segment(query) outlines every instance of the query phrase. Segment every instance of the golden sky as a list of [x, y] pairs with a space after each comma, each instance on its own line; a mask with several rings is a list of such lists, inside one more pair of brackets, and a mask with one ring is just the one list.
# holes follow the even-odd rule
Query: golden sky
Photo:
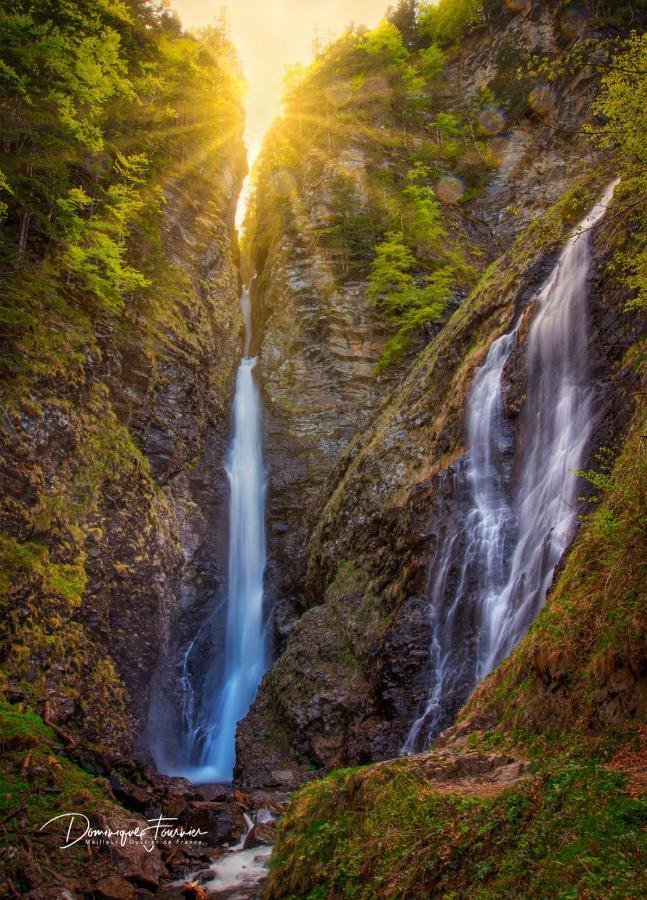
[[251, 161], [256, 156], [263, 136], [279, 109], [282, 76], [286, 65], [297, 62], [307, 62], [310, 57], [315, 28], [319, 29], [322, 39], [328, 39], [341, 31], [352, 22], [373, 26], [380, 20], [391, 0], [172, 0], [172, 4], [179, 14], [185, 27], [190, 28], [212, 24], [223, 6], [227, 9], [232, 28], [232, 36], [241, 54], [249, 84], [249, 93], [247, 98], [248, 142]]

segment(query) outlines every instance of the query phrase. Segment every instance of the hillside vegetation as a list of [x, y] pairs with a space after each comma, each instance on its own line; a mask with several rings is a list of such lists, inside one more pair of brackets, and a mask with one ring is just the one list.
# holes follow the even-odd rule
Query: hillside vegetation
[[[137, 571], [155, 564], [149, 549], [167, 538], [166, 565], [173, 569], [173, 512], [152, 475], [147, 435], [136, 410], [168, 389], [172, 365], [200, 367], [203, 356], [214, 353], [214, 329], [232, 332], [220, 371], [209, 377], [215, 408], [227, 409], [225, 385], [237, 353], [237, 276], [232, 246], [234, 191], [243, 174], [241, 90], [242, 80], [235, 51], [221, 30], [215, 27], [195, 36], [186, 34], [165, 6], [130, 0], [49, 3], [4, 3], [0, 12], [0, 101], [3, 111], [0, 162], [0, 433], [3, 443], [0, 513], [0, 680], [19, 684], [33, 702], [49, 697], [53, 715], [71, 718], [91, 737], [126, 747], [132, 736], [132, 706], [123, 683], [125, 654], [141, 669], [141, 649], [127, 647], [123, 637], [130, 629], [114, 613], [122, 587], [135, 614], [138, 601], [160, 625], [162, 614], [150, 589], [150, 573], [137, 588]], [[202, 242], [221, 241], [221, 288], [216, 311], [205, 276], [200, 280], [170, 227], [183, 216]], [[185, 435], [174, 465], [197, 452]], [[182, 209], [188, 190], [196, 192], [192, 223]], [[134, 626], [142, 636], [148, 626], [142, 620]], [[219, 182], [228, 167], [231, 185]], [[129, 509], [137, 526], [128, 526]]]
[[[609, 218], [596, 237], [595, 316], [616, 317], [621, 341], [609, 351], [622, 412], [597, 441], [605, 441], [581, 477], [583, 509], [580, 532], [557, 575], [545, 608], [513, 654], [481, 684], [451, 727], [423, 755], [339, 770], [299, 790], [280, 828], [266, 897], [300, 898], [519, 897], [639, 897], [645, 892], [645, 762], [647, 750], [645, 511], [644, 304], [645, 124], [646, 46], [644, 34], [615, 30], [639, 18], [627, 4], [588, 4], [588, 16], [575, 4], [555, 4], [563, 33], [551, 52], [521, 54], [500, 64], [496, 75], [471, 108], [464, 100], [451, 109], [455, 132], [403, 154], [404, 120], [388, 122], [403, 142], [388, 151], [392, 208], [402, 225], [377, 212], [364, 245], [350, 210], [321, 237], [363, 266], [373, 300], [399, 327], [383, 362], [402, 349], [402, 338], [444, 311], [443, 302], [431, 303], [411, 331], [421, 295], [451, 266], [447, 292], [469, 288], [462, 266], [444, 255], [448, 249], [479, 265], [475, 231], [458, 218], [477, 201], [499, 163], [478, 114], [505, 116], [506, 129], [530, 114], [567, 133], [555, 112], [570, 79], [595, 79], [594, 116], [577, 127], [604, 161], [588, 184], [583, 172], [571, 172], [570, 189], [543, 219], [537, 218], [497, 262], [414, 365], [367, 432], [360, 434], [338, 467], [311, 536], [310, 585], [324, 600], [303, 617], [266, 683], [255, 724], [279, 710], [270, 739], [295, 759], [323, 761], [332, 746], [339, 757], [366, 752], [362, 739], [399, 691], [412, 693], [414, 665], [401, 655], [418, 647], [414, 634], [396, 635], [426, 576], [417, 557], [426, 552], [424, 504], [448, 503], [444, 494], [436, 501], [442, 474], [462, 452], [462, 410], [471, 375], [495, 337], [505, 331], [537, 282], [537, 259], [554, 252], [612, 171], [622, 177]], [[416, 72], [426, 87], [406, 132], [411, 143], [421, 120], [429, 142], [435, 80], [464, 42], [475, 41], [494, 13], [492, 4], [443, 4], [429, 12], [405, 2], [374, 33], [349, 34], [322, 54], [311, 71], [301, 75], [291, 101], [324, 71], [352, 85], [370, 45], [389, 55], [388, 77], [401, 85]], [[421, 209], [419, 187], [431, 196], [438, 217], [425, 229], [443, 228], [441, 244], [427, 250], [415, 237]], [[275, 164], [287, 167], [295, 129], [290, 107], [267, 145]], [[340, 130], [365, 128], [356, 95], [346, 88], [343, 109], [325, 114]], [[338, 665], [349, 688], [346, 709], [325, 705]], [[439, 184], [460, 171], [462, 193], [448, 205]], [[382, 707], [363, 693], [370, 678], [393, 692]], [[344, 635], [344, 653], [330, 651], [331, 635]], [[312, 641], [321, 659], [302, 656], [303, 641]], [[312, 710], [311, 731], [298, 732], [300, 719]], [[468, 171], [461, 166], [470, 148], [479, 162]], [[308, 689], [307, 700], [295, 700], [296, 685]], [[405, 87], [395, 109], [407, 110]], [[434, 58], [434, 71], [423, 72], [424, 59]], [[374, 140], [387, 143], [389, 127]], [[277, 737], [276, 721], [287, 723]], [[351, 737], [335, 739], [347, 727]]]

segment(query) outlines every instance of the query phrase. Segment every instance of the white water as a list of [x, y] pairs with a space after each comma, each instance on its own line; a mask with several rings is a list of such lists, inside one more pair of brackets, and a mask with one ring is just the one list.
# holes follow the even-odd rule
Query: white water
[[256, 824], [263, 824], [276, 821], [276, 817], [267, 809], [261, 808], [255, 812], [253, 818], [245, 814], [246, 830], [242, 835], [238, 844], [225, 852], [206, 869], [191, 873], [176, 883], [175, 887], [181, 887], [189, 883], [196, 883], [211, 896], [218, 896], [224, 894], [231, 900], [242, 900], [251, 896], [250, 891], [256, 896], [254, 889], [259, 887], [268, 875], [272, 847], [267, 845], [259, 845], [244, 849], [247, 838]]
[[265, 520], [266, 483], [262, 455], [262, 416], [260, 395], [253, 376], [256, 358], [249, 358], [252, 327], [249, 295], [245, 291], [240, 300], [245, 323], [244, 355], [238, 370], [233, 407], [234, 432], [227, 459], [226, 468], [230, 490], [227, 614], [224, 671], [213, 697], [203, 697], [198, 705], [191, 696], [184, 709], [190, 720], [185, 742], [186, 764], [175, 771], [197, 782], [231, 782], [235, 760], [235, 740], [237, 724], [248, 712], [268, 663], [263, 602], [263, 582], [266, 559]]
[[582, 465], [595, 422], [588, 356], [588, 322], [587, 303], [591, 265], [590, 229], [603, 218], [616, 186], [615, 181], [566, 243], [556, 266], [534, 300], [536, 311], [527, 339], [526, 398], [520, 421], [516, 446], [504, 415], [502, 393], [504, 367], [516, 343], [519, 325], [493, 343], [483, 366], [477, 372], [467, 405], [465, 474], [471, 506], [463, 521], [455, 521], [438, 548], [429, 594], [432, 617], [431, 690], [426, 706], [411, 728], [402, 752], [411, 753], [426, 746], [441, 729], [449, 724], [475, 684], [488, 674], [518, 643], [542, 607], [556, 567], [571, 538], [577, 517], [577, 470]]

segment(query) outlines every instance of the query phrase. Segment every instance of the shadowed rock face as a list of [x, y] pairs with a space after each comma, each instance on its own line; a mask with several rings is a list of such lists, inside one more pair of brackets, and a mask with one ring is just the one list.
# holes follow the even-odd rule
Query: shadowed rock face
[[[427, 684], [429, 628], [424, 609], [434, 545], [451, 515], [460, 516], [461, 496], [450, 485], [460, 472], [463, 435], [463, 403], [473, 373], [493, 339], [507, 327], [550, 270], [559, 244], [548, 244], [500, 277], [497, 287], [469, 304], [466, 319], [446, 327], [433, 354], [423, 352], [408, 374], [375, 375], [374, 364], [390, 334], [367, 298], [367, 283], [343, 281], [343, 259], [323, 250], [315, 230], [330, 221], [335, 200], [331, 186], [336, 162], [352, 173], [354, 201], [361, 210], [372, 167], [393, 165], [386, 148], [381, 161], [350, 127], [342, 154], [322, 168], [303, 158], [300, 164], [294, 218], [262, 253], [251, 252], [257, 267], [252, 293], [260, 353], [259, 378], [264, 397], [266, 438], [265, 457], [269, 475], [267, 601], [273, 611], [277, 662], [261, 686], [255, 705], [239, 729], [239, 773], [248, 781], [276, 769], [382, 758], [399, 750]], [[510, 130], [507, 154], [482, 194], [464, 209], [448, 211], [451, 228], [465, 234], [489, 261], [508, 249], [533, 217], [543, 214], [568, 188], [584, 164], [594, 168], [597, 159], [575, 128], [589, 108], [596, 85], [574, 79], [561, 94], [558, 117], [564, 131], [546, 128], [538, 117], [520, 117]], [[465, 39], [459, 51], [448, 59], [442, 87], [449, 105], [476, 95], [485, 83], [509, 78], [510, 56], [552, 49], [559, 40], [558, 3], [534, 4], [530, 15], [513, 15], [501, 6], [490, 12], [490, 26]], [[511, 425], [525, 392], [518, 370], [505, 379]], [[348, 565], [361, 584], [331, 602], [328, 591]], [[595, 351], [603, 369], [609, 371], [605, 349]]]
[[[83, 557], [86, 581], [81, 605], [63, 619], [75, 651], [52, 666], [35, 657], [31, 679], [39, 691], [40, 667], [45, 671], [42, 693], [48, 698], [52, 720], [79, 728], [87, 737], [126, 751], [145, 730], [152, 685], [156, 677], [168, 701], [175, 702], [177, 680], [173, 671], [178, 651], [221, 585], [227, 535], [220, 521], [226, 498], [222, 463], [228, 435], [230, 397], [240, 341], [238, 254], [234, 229], [234, 210], [246, 166], [241, 139], [232, 138], [228, 160], [214, 165], [208, 176], [195, 172], [186, 180], [166, 183], [165, 251], [175, 265], [176, 291], [145, 308], [132, 310], [121, 328], [99, 323], [96, 342], [87, 348], [84, 370], [74, 386], [42, 379], [33, 389], [33, 404], [17, 417], [2, 453], [0, 523], [5, 536], [42, 542], [52, 564], [70, 564]], [[44, 578], [14, 584], [15, 603], [35, 604], [40, 618], [60, 608], [61, 599]], [[82, 528], [72, 529], [53, 520], [40, 537], [34, 527], [51, 497], [62, 497], [68, 509], [82, 508]]]
[[[253, 708], [239, 730], [239, 773], [244, 780], [275, 782], [277, 770], [360, 763], [396, 755], [429, 689], [430, 633], [427, 592], [442, 532], [466, 513], [470, 503], [463, 473], [464, 401], [474, 373], [495, 338], [506, 331], [523, 310], [518, 350], [510, 357], [504, 373], [504, 412], [514, 432], [525, 393], [525, 339], [535, 293], [554, 265], [562, 238], [555, 235], [547, 242], [532, 245], [532, 234], [521, 244], [531, 249], [524, 255], [514, 248], [492, 276], [422, 355], [370, 426], [357, 436], [329, 478], [329, 492], [309, 535], [306, 593], [319, 604], [304, 614], [290, 634], [285, 651], [266, 677]], [[637, 336], [621, 314], [627, 294], [605, 269], [611, 253], [602, 241], [594, 241], [595, 271], [590, 287], [592, 325], [589, 349], [602, 421], [593, 445], [609, 442], [626, 426], [631, 409], [631, 373], [616, 368], [618, 359]], [[465, 697], [461, 694], [445, 714], [450, 722]], [[466, 641], [474, 637], [475, 623], [464, 621]], [[591, 187], [591, 202], [600, 188]]]
[[122, 605], [128, 624], [121, 641], [115, 642], [112, 652], [121, 663], [130, 656], [138, 663], [124, 666], [124, 676], [136, 706], [138, 723], [146, 719], [152, 688], [155, 741], [166, 732], [172, 737], [177, 720], [178, 685], [177, 664], [187, 642], [193, 638], [225, 579], [227, 490], [223, 459], [228, 439], [230, 398], [239, 349], [240, 320], [238, 298], [237, 252], [233, 227], [236, 197], [242, 180], [244, 162], [242, 156], [198, 189], [175, 183], [166, 184], [167, 211], [166, 234], [167, 251], [190, 285], [188, 296], [181, 300], [184, 334], [166, 333], [167, 347], [153, 363], [136, 341], [115, 359], [115, 370], [108, 375], [115, 408], [122, 421], [138, 436], [156, 481], [163, 487], [175, 557], [173, 566], [162, 566], [159, 578], [168, 596], [160, 615], [152, 601], [153, 621], [157, 621], [154, 639], [143, 646], [125, 638], [129, 628], [142, 629], [141, 612], [125, 591], [118, 591], [113, 602]]

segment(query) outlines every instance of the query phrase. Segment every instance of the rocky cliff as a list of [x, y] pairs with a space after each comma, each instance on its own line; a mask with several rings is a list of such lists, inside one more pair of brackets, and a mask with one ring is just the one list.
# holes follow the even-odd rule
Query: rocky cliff
[[[7, 105], [15, 119], [2, 148], [10, 200], [5, 208], [4, 376], [2, 386], [2, 499], [0, 503], [3, 680], [47, 713], [50, 721], [114, 749], [150, 748], [158, 733], [145, 734], [153, 683], [178, 685], [173, 673], [174, 636], [181, 633], [184, 612], [198, 617], [223, 580], [221, 511], [224, 504], [223, 464], [233, 378], [240, 349], [238, 250], [233, 218], [247, 162], [242, 141], [243, 120], [231, 48], [215, 32], [198, 41], [182, 34], [175, 18], [142, 10], [136, 4], [121, 25], [121, 62], [132, 83], [121, 99], [129, 107], [94, 113], [107, 134], [90, 152], [60, 125], [59, 141], [68, 142], [67, 159], [50, 186], [62, 195], [41, 200], [50, 206], [49, 224], [32, 224], [24, 247], [16, 246], [16, 222], [21, 221], [21, 191], [29, 193], [33, 218], [39, 216], [39, 162], [33, 163], [42, 95], [35, 81], [30, 109], [7, 90]], [[49, 23], [72, 53], [92, 52], [92, 29], [116, 27], [80, 14], [75, 25], [58, 18]], [[34, 27], [52, 13], [34, 8], [28, 18], [6, 16], [6, 30]], [[190, 80], [208, 77], [215, 86], [207, 101]], [[143, 75], [136, 49], [139, 40], [150, 57]], [[144, 83], [159, 67], [165, 68], [164, 82]], [[155, 91], [165, 93], [169, 106], [162, 114]], [[227, 136], [214, 142], [213, 128]]]
[[[284, 426], [274, 419], [267, 437], [271, 455], [279, 448], [283, 462], [271, 489], [270, 524], [279, 532], [270, 580], [282, 623], [287, 608], [307, 610], [291, 630], [285, 648], [262, 685], [252, 710], [238, 731], [238, 764], [242, 779], [272, 782], [286, 772], [384, 759], [397, 754], [427, 692], [431, 642], [427, 592], [430, 568], [446, 522], [460, 516], [465, 400], [475, 372], [493, 342], [521, 315], [521, 342], [505, 373], [506, 412], [513, 430], [525, 395], [523, 335], [533, 316], [533, 301], [569, 231], [609, 180], [608, 161], [582, 134], [600, 81], [593, 72], [564, 66], [562, 78], [549, 89], [532, 79], [537, 56], [564, 58], [572, 49], [561, 4], [529, 4], [518, 10], [489, 4], [480, 28], [444, 50], [442, 69], [417, 87], [425, 98], [406, 127], [406, 146], [391, 140], [394, 123], [384, 105], [359, 97], [362, 39], [345, 37], [315, 64], [312, 80], [335, 100], [318, 119], [307, 105], [308, 78], [269, 140], [257, 178], [256, 210], [252, 215], [251, 259], [257, 267], [256, 313], [262, 332], [263, 383], [269, 410], [284, 409]], [[355, 298], [355, 318], [392, 339], [395, 326], [369, 298], [372, 272], [357, 243], [363, 229], [380, 228], [370, 215], [371, 189], [377, 210], [386, 172], [389, 191], [410, 197], [415, 165], [440, 198], [444, 240], [464, 256], [445, 315], [416, 332], [407, 353], [420, 353], [406, 374], [379, 366], [368, 375], [364, 350], [345, 373], [344, 390], [355, 391], [357, 404], [347, 423], [337, 406], [322, 410], [318, 366], [339, 371], [339, 349], [334, 339], [341, 298]], [[624, 238], [601, 236], [594, 238], [595, 277], [591, 285], [591, 354], [601, 419], [591, 448], [614, 443], [632, 417], [635, 374], [621, 362], [639, 334], [638, 322], [622, 313], [630, 293], [609, 266]], [[603, 20], [579, 20], [579, 38], [613, 35]], [[292, 439], [298, 430], [312, 442], [307, 465], [295, 462]], [[450, 155], [447, 135], [429, 144], [429, 133], [443, 128], [443, 114], [455, 121]], [[383, 69], [381, 93], [397, 94], [398, 84], [392, 62]], [[341, 288], [327, 288], [319, 260], [324, 252]], [[352, 187], [351, 213], [337, 182], [339, 169]], [[446, 196], [448, 177], [460, 182], [460, 203]], [[473, 269], [482, 270], [491, 263], [466, 301]], [[363, 202], [368, 223], [347, 224]], [[415, 50], [415, 30], [408, 61], [424, 58], [424, 50]], [[276, 179], [286, 191], [276, 212]], [[306, 574], [294, 560], [305, 546]], [[344, 264], [364, 272], [364, 281], [344, 271]], [[341, 163], [334, 175], [330, 146]], [[303, 139], [302, 119], [310, 124], [309, 139]], [[411, 214], [405, 198], [399, 216]], [[455, 306], [461, 308], [441, 327]]]

